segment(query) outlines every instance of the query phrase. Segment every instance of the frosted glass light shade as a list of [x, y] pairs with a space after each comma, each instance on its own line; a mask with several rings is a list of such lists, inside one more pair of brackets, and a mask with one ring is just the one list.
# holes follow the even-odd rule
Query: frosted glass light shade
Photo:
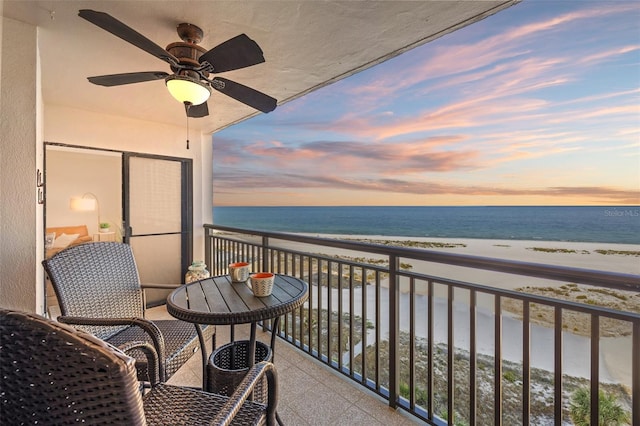
[[192, 105], [199, 105], [207, 101], [211, 93], [211, 89], [206, 85], [189, 77], [177, 75], [166, 77], [165, 83], [171, 95], [177, 100], [182, 103], [188, 103]]
[[95, 211], [97, 207], [97, 200], [92, 198], [81, 198], [73, 197], [70, 201], [70, 209], [74, 211]]

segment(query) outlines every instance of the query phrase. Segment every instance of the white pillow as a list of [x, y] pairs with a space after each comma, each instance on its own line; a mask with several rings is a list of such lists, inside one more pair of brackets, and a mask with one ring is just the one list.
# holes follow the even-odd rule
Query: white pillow
[[53, 248], [65, 248], [68, 246], [79, 237], [79, 234], [67, 234], [63, 233], [55, 239], [53, 246]]

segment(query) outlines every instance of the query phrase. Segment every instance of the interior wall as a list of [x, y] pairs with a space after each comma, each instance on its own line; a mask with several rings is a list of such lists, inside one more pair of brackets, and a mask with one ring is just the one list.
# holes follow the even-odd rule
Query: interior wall
[[79, 152], [48, 145], [46, 157], [47, 202], [46, 209], [46, 227], [86, 225], [90, 236], [98, 232], [98, 211], [79, 212], [70, 209], [70, 201], [72, 197], [80, 197], [89, 192], [97, 197], [99, 204], [100, 222], [107, 222], [111, 224], [111, 230], [116, 232], [116, 236], [121, 236], [122, 210], [121, 190], [122, 186], [122, 160], [120, 154], [105, 152], [83, 150]]

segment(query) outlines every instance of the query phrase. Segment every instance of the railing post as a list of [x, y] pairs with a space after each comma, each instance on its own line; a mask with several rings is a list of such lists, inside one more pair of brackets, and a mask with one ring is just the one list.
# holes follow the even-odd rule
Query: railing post
[[205, 262], [208, 266], [211, 273], [215, 275], [216, 270], [212, 260], [212, 252], [211, 248], [212, 244], [211, 230], [205, 226], [204, 230], [205, 254]]
[[599, 346], [600, 333], [599, 328], [599, 316], [591, 314], [591, 350], [590, 361], [591, 365], [590, 390], [590, 424], [595, 425], [599, 423], [599, 386], [600, 382], [599, 363], [599, 355], [600, 351]]
[[632, 413], [632, 425], [640, 425], [640, 409], [636, 407], [640, 406], [640, 321], [637, 320], [633, 322], [632, 343], [632, 406], [637, 408], [635, 408]]
[[261, 270], [264, 271], [270, 271], [270, 267], [269, 250], [268, 248], [269, 244], [269, 237], [263, 235], [262, 240], [262, 249], [261, 262], [262, 266]]
[[389, 257], [389, 406], [395, 409], [397, 407], [399, 387], [398, 362], [398, 357], [397, 359], [399, 340], [399, 311], [400, 289], [398, 272], [399, 264], [399, 259], [396, 255], [390, 254]]

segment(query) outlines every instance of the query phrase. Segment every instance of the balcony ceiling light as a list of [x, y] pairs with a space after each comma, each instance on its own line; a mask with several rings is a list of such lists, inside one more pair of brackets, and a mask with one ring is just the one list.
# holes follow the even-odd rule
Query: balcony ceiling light
[[169, 92], [179, 102], [191, 105], [199, 105], [207, 101], [211, 94], [211, 90], [209, 86], [188, 76], [176, 75], [172, 75], [164, 79]]

